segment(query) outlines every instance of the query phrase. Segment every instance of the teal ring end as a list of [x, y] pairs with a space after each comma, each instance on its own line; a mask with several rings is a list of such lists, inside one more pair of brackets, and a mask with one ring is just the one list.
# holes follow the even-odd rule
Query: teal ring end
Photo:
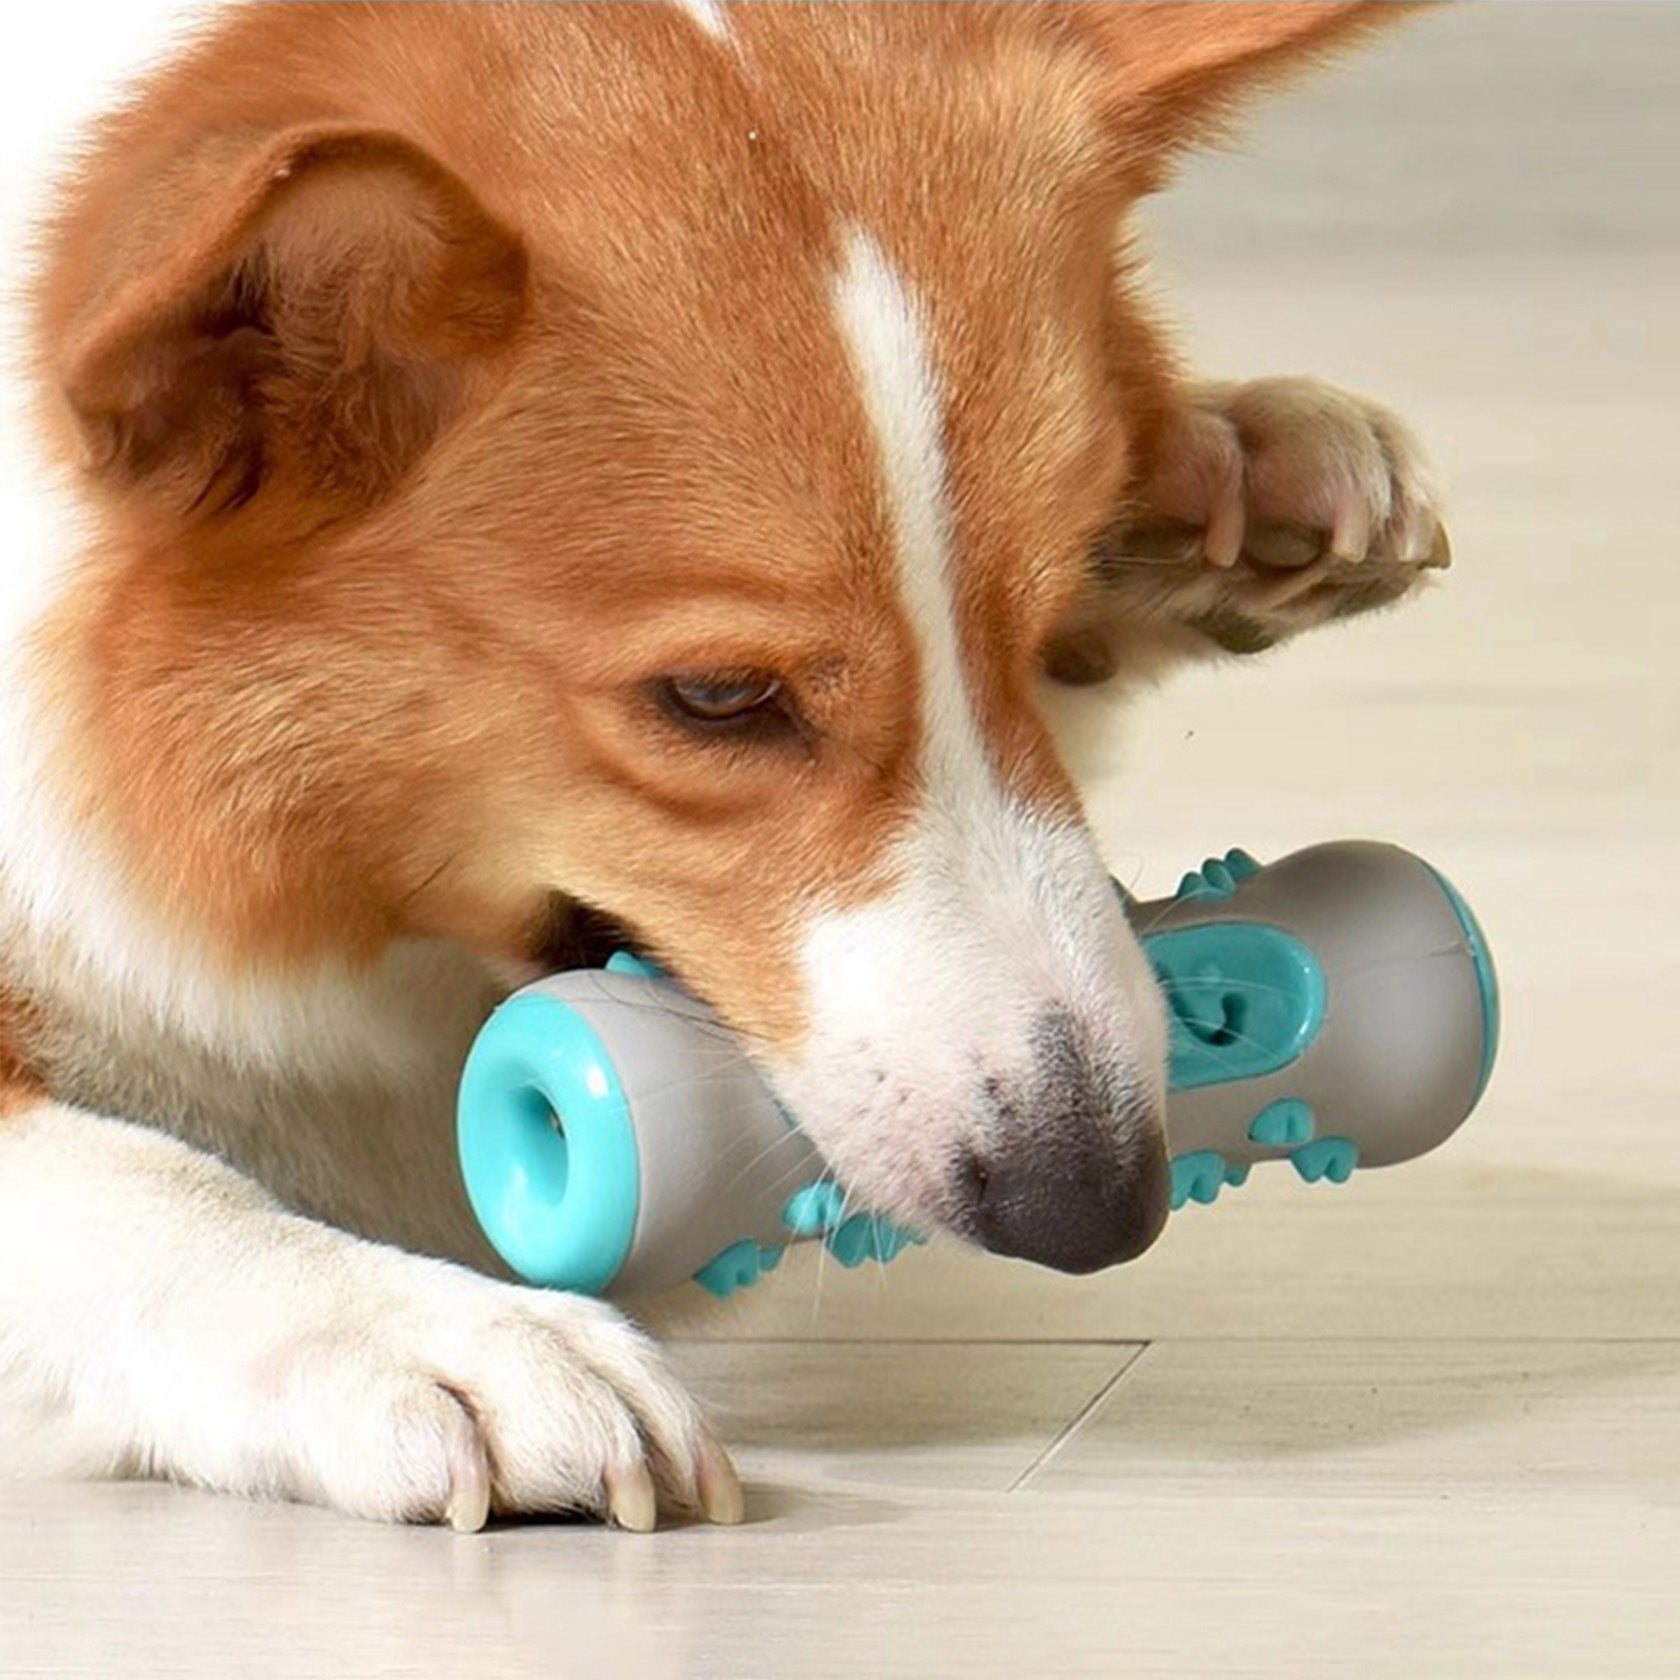
[[458, 1099], [457, 1140], [463, 1178], [474, 1213], [496, 1251], [519, 1276], [532, 1283], [589, 1294], [604, 1293], [632, 1250], [640, 1199], [640, 1165], [628, 1099], [605, 1043], [578, 1011], [559, 999], [528, 991], [511, 998], [494, 1013], [473, 1047], [463, 1072]]

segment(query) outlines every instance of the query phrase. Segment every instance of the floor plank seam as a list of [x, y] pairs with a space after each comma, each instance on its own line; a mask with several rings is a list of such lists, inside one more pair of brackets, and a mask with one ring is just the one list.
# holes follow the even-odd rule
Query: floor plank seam
[[1289, 1344], [1304, 1345], [1401, 1343], [1418, 1347], [1471, 1345], [1492, 1348], [1521, 1346], [1680, 1346], [1680, 1335], [1632, 1333], [1588, 1335], [1548, 1332], [1449, 1335], [1352, 1331], [1343, 1333], [1305, 1334], [1284, 1331], [1235, 1334], [1165, 1334], [1150, 1336], [953, 1337], [949, 1336], [766, 1336], [665, 1338], [665, 1347], [831, 1346], [836, 1347], [904, 1346], [949, 1347], [1132, 1348], [1141, 1351], [1154, 1346]]
[[959, 1348], [974, 1347], [1103, 1348], [1132, 1351], [1135, 1356], [1157, 1338], [1096, 1336], [1029, 1336], [953, 1337], [902, 1335], [868, 1336], [809, 1336], [765, 1335], [733, 1337], [666, 1337], [662, 1344], [668, 1348], [772, 1346], [821, 1347], [919, 1346]]
[[1033, 1477], [1046, 1467], [1107, 1401], [1125, 1379], [1143, 1363], [1153, 1344], [1143, 1342], [1123, 1363], [1004, 1490], [1006, 1494], [1013, 1494], [1025, 1487]]

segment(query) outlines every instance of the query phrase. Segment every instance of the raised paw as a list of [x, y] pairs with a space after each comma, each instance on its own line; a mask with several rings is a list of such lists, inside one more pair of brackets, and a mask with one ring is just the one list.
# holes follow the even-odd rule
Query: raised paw
[[[1403, 421], [1378, 404], [1308, 378], [1276, 378], [1247, 383], [1196, 385], [1159, 440], [1156, 468], [1127, 513], [1104, 534], [1094, 558], [1093, 580], [1047, 662], [1050, 675], [1075, 683], [1105, 680], [1130, 652], [1151, 651], [1151, 637], [1182, 638], [1236, 653], [1257, 653], [1309, 627], [1392, 603], [1413, 590], [1429, 570], [1448, 566], [1451, 556], [1434, 479], [1423, 451]], [[1173, 643], [1168, 652], [1194, 651]]]
[[1227, 570], [1246, 560], [1265, 570], [1295, 572], [1324, 559], [1354, 566], [1370, 561], [1420, 566], [1445, 564], [1448, 553], [1433, 477], [1421, 447], [1402, 420], [1373, 401], [1308, 378], [1274, 378], [1245, 383], [1206, 384], [1192, 388], [1190, 404], [1172, 421], [1160, 450], [1160, 466], [1147, 491], [1147, 511], [1116, 535], [1144, 539], [1159, 532], [1158, 550]]
[[361, 1247], [353, 1286], [341, 1292], [332, 1317], [288, 1335], [273, 1349], [260, 1376], [266, 1471], [249, 1490], [312, 1500], [367, 1518], [442, 1523], [475, 1531], [491, 1516], [565, 1511], [602, 1517], [625, 1529], [651, 1531], [661, 1512], [734, 1524], [742, 1519], [742, 1491], [731, 1462], [648, 1340], [613, 1310], [592, 1300], [502, 1284], [435, 1262], [382, 1250], [375, 1266]]

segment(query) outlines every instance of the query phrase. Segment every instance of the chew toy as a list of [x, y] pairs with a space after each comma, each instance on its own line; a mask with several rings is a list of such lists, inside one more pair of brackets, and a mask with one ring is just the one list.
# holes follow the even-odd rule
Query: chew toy
[[[1168, 1138], [1174, 1205], [1213, 1202], [1223, 1187], [1243, 1184], [1254, 1164], [1289, 1160], [1304, 1180], [1344, 1183], [1356, 1167], [1396, 1164], [1439, 1146], [1465, 1120], [1487, 1085], [1498, 1040], [1498, 985], [1484, 937], [1463, 899], [1430, 865], [1391, 844], [1340, 842], [1307, 848], [1265, 867], [1238, 850], [1187, 875], [1170, 900], [1125, 903], [1170, 1006]], [[485, 1233], [512, 1269], [531, 1282], [592, 1294], [647, 1295], [692, 1277], [721, 1297], [775, 1267], [788, 1243], [820, 1238], [843, 1265], [890, 1259], [917, 1236], [867, 1211], [850, 1211], [820, 1156], [777, 1103], [734, 1040], [708, 1008], [628, 952], [603, 969], [556, 974], [510, 997], [487, 1022], [466, 1063], [459, 1096], [459, 1147], [467, 1191]]]

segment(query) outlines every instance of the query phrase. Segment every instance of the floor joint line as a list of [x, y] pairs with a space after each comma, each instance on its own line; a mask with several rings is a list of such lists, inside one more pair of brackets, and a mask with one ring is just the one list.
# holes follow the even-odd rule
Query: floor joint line
[[1064, 1446], [1104, 1404], [1120, 1385], [1143, 1361], [1154, 1344], [1149, 1341], [1135, 1347], [1132, 1353], [1017, 1476], [1005, 1490], [1007, 1495], [1018, 1491], [1052, 1460]]

